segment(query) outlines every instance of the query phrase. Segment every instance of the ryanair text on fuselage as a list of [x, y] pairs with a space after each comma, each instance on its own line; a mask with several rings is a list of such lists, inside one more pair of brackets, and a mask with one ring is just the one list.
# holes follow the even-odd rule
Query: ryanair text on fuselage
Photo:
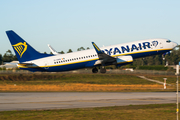
[[[109, 55], [113, 55], [112, 54], [114, 55], [118, 53], [119, 54], [127, 52], [133, 52], [135, 50], [139, 51], [140, 50], [148, 48], [152, 48], [150, 46], [150, 42], [142, 42], [144, 43], [139, 43], [136, 45], [137, 44], [132, 44], [131, 47], [129, 45], [123, 46], [122, 45], [119, 49], [118, 47], [112, 48], [108, 49], [110, 50], [106, 49], [102, 50], [103, 52]], [[157, 47], [158, 41], [153, 41], [153, 43], [156, 42], [157, 43], [156, 45]]]

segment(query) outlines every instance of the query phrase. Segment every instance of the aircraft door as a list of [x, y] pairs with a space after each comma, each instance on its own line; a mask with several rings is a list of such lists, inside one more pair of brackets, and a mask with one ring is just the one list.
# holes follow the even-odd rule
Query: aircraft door
[[160, 42], [160, 48], [163, 48], [163, 44], [164, 43]]
[[43, 62], [46, 63], [44, 65], [44, 69], [47, 69], [45, 70], [49, 69], [49, 65], [47, 61]]

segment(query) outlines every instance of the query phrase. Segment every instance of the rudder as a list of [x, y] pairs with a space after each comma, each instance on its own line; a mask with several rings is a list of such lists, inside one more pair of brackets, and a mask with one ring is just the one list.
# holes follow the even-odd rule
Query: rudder
[[9, 39], [14, 51], [15, 51], [15, 53], [20, 63], [25, 62], [31, 60], [33, 60], [44, 57], [50, 56], [52, 55], [44, 54], [38, 52], [25, 41], [18, 35], [13, 31], [11, 29], [10, 31], [6, 31], [6, 33]]

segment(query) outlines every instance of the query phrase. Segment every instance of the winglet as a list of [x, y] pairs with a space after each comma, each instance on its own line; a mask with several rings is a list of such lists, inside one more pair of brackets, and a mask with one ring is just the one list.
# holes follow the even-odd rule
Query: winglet
[[100, 49], [93, 41], [92, 44], [98, 54], [102, 54], [103, 53], [101, 49], [100, 51]]
[[48, 44], [49, 49], [50, 49], [53, 54], [59, 54], [56, 50], [52, 48], [52, 46]]
[[[106, 62], [111, 61], [111, 62], [116, 60], [116, 59], [109, 55], [105, 53], [93, 42], [92, 43], [93, 47], [94, 47], [96, 52], [97, 52], [99, 59], [99, 60], [103, 60], [99, 62], [102, 64], [105, 64]], [[96, 63], [94, 64], [98, 64], [100, 63]]]

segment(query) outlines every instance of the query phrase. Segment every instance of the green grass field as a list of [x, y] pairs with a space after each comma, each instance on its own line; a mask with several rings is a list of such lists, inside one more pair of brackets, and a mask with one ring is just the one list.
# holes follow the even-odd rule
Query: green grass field
[[[166, 90], [163, 89], [163, 85], [153, 82], [148, 81], [144, 79], [138, 77], [138, 75], [131, 74], [127, 75], [121, 74], [72, 74], [58, 73], [60, 74], [54, 73], [56, 74], [48, 73], [35, 74], [31, 73], [33, 74], [1, 74], [0, 77], [0, 91], [3, 92], [14, 92], [12, 91], [20, 92], [27, 91], [25, 92], [32, 91], [63, 91], [89, 91], [94, 92], [92, 91], [107, 92], [138, 92], [160, 91], [173, 91], [175, 90], [175, 86], [168, 86]], [[155, 79], [156, 80], [163, 81], [163, 78], [166, 77], [168, 78], [167, 83], [171, 83], [171, 84], [175, 85], [176, 77], [174, 76], [161, 76], [155, 75], [157, 76], [150, 75], [148, 76], [146, 75], [147, 78]]]
[[109, 107], [91, 108], [71, 109], [51, 110], [43, 110], [35, 111], [37, 110], [25, 111], [6, 111], [0, 112], [0, 120], [33, 120], [31, 119], [38, 120], [87, 120], [175, 120], [176, 118], [176, 104], [154, 104], [152, 105], [140, 105], [120, 106]]
[[1, 75], [0, 78], [0, 84], [28, 84], [26, 85], [33, 84], [49, 84], [68, 83], [79, 83], [96, 84], [114, 84], [131, 85], [135, 85], [142, 84], [140, 85], [147, 84], [157, 84], [140, 78], [135, 75], [131, 75], [115, 74], [64, 74], [60, 73], [62, 74], [29, 74], [21, 75], [23, 74], [11, 75]]

